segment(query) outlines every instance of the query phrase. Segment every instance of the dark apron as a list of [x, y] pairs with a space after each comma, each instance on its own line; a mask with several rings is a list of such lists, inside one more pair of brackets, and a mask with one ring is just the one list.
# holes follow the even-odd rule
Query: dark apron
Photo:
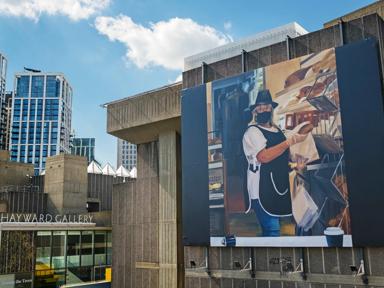
[[[289, 157], [289, 148], [283, 154], [268, 163], [262, 163], [260, 167], [260, 176], [259, 193], [260, 203], [263, 209], [269, 214], [276, 216], [290, 216], [292, 212], [291, 196], [289, 186], [289, 169], [288, 165]], [[286, 140], [286, 138], [280, 129], [278, 132], [271, 132], [259, 126], [256, 126], [262, 133], [267, 141], [266, 146], [267, 149], [281, 143]]]

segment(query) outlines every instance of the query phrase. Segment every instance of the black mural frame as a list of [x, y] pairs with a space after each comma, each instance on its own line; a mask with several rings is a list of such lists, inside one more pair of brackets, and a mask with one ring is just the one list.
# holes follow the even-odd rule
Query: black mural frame
[[183, 218], [182, 222], [183, 230], [183, 242], [186, 246], [191, 245], [206, 246], [210, 245], [209, 197], [208, 184], [208, 166], [207, 151], [208, 141], [207, 137], [206, 88], [205, 84], [200, 86], [188, 89], [182, 91], [181, 107], [182, 153], [182, 211]]
[[384, 246], [384, 232], [381, 228], [384, 208], [384, 178], [382, 165], [384, 165], [384, 118], [382, 88], [382, 82], [379, 53], [377, 41], [373, 39], [368, 39], [336, 48], [336, 59], [344, 145], [345, 161], [350, 208], [353, 246], [359, 247], [370, 246]]

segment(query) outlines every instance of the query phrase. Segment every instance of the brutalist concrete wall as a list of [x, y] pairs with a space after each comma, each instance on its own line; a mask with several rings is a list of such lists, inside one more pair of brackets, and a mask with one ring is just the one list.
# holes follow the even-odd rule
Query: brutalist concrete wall
[[377, 13], [380, 17], [384, 17], [384, 1], [382, 0], [378, 0], [371, 4], [349, 13], [340, 17], [324, 23], [325, 28], [336, 25], [337, 24], [341, 21], [347, 22], [348, 21], [354, 20], [369, 14]]
[[112, 287], [117, 288], [142, 288], [159, 287], [159, 182], [158, 159], [158, 142], [153, 142], [138, 145], [137, 154], [138, 159], [137, 166], [137, 179], [134, 181], [114, 185], [112, 197], [112, 241], [113, 253], [112, 264], [113, 268]]
[[11, 185], [29, 185], [31, 181], [31, 177], [32, 177], [34, 173], [34, 169], [33, 164], [20, 163], [16, 162], [9, 161], [9, 152], [4, 150], [0, 150], [0, 186]]
[[4, 208], [0, 209], [0, 213], [31, 213], [40, 214], [46, 212], [47, 200], [47, 194], [40, 191], [38, 186], [29, 186], [6, 186], [0, 187], [0, 202]]
[[107, 133], [135, 144], [148, 143], [157, 140], [159, 133], [168, 131], [169, 129], [180, 131], [180, 101], [181, 83], [176, 83], [161, 88], [146, 92], [107, 104]]
[[[365, 267], [369, 282], [368, 286], [384, 287], [384, 248], [305, 248], [226, 248], [184, 247], [184, 263], [186, 270], [185, 287], [189, 288], [212, 287], [266, 287], [271, 288], [280, 287], [353, 287], [364, 285], [363, 280], [360, 276], [354, 277], [351, 271], [350, 264], [359, 267], [361, 259], [365, 261]], [[251, 70], [333, 47], [371, 37], [378, 39], [381, 60], [383, 60], [383, 20], [376, 14], [366, 16], [289, 40], [287, 50], [287, 43], [283, 42], [254, 51], [248, 51], [245, 58], [245, 66], [243, 70], [241, 56], [235, 57], [205, 66], [203, 72], [200, 68], [183, 72], [183, 89], [199, 85], [203, 82], [207, 82]], [[242, 268], [248, 261], [253, 254], [255, 272], [254, 279], [249, 271], [243, 271], [235, 266], [235, 261], [239, 262]], [[191, 267], [191, 261], [198, 264], [205, 263], [205, 256], [207, 252], [209, 256], [209, 275], [205, 269], [196, 269]], [[301, 258], [303, 261], [304, 273], [287, 273], [292, 267], [297, 268]]]
[[59, 155], [47, 158], [44, 183], [44, 192], [48, 194], [48, 201], [47, 205], [48, 213], [55, 214], [69, 214], [86, 213], [87, 191], [87, 159], [84, 157], [65, 154]]
[[128, 176], [125, 180], [124, 177], [115, 177], [111, 175], [107, 175], [88, 173], [88, 184], [87, 197], [99, 201], [99, 205], [100, 211], [110, 211], [112, 208], [112, 194], [113, 184], [121, 183], [127, 180], [128, 182]]
[[44, 181], [45, 175], [41, 175], [37, 176], [33, 176], [31, 180], [32, 187], [33, 186], [38, 187], [38, 191], [44, 192]]
[[[376, 14], [371, 14], [342, 24], [329, 27], [301, 36], [289, 40], [289, 50], [286, 42], [282, 42], [253, 51], [247, 51], [245, 58], [245, 71], [248, 71], [312, 53], [321, 51], [328, 48], [340, 46], [344, 43], [347, 44], [371, 37], [378, 39], [381, 55], [383, 61], [383, 20]], [[242, 68], [241, 51], [239, 51], [239, 56], [227, 59], [205, 66], [205, 70], [202, 74], [202, 69], [198, 68], [183, 72], [183, 88], [188, 88], [200, 85], [203, 81], [202, 77], [204, 73], [204, 82], [208, 82], [219, 79], [235, 75], [243, 72]]]

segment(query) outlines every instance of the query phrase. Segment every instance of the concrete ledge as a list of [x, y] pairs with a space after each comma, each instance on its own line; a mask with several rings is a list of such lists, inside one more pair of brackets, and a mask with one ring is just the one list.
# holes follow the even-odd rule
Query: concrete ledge
[[139, 144], [152, 142], [157, 140], [159, 136], [162, 132], [169, 131], [176, 131], [180, 134], [181, 120], [180, 115], [175, 117], [168, 119], [156, 122], [152, 122], [147, 124], [129, 128], [114, 131], [108, 133], [119, 138], [127, 141], [134, 144]]
[[160, 269], [159, 264], [160, 263], [146, 262], [136, 262], [135, 264], [135, 268], [138, 269]]
[[181, 100], [181, 83], [177, 83], [154, 90], [146, 92], [103, 105], [107, 108], [107, 132], [120, 138], [136, 144], [147, 142], [157, 138], [160, 130], [179, 130], [181, 110], [180, 106]]

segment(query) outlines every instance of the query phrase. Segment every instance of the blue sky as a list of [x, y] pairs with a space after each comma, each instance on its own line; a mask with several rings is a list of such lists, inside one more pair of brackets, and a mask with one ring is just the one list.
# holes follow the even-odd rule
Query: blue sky
[[333, 0], [313, 1], [296, 0], [292, 1], [280, 0], [258, 1], [213, 1], [137, 0], [0, 0], [0, 53], [5, 54], [8, 60], [7, 90], [13, 90], [13, 81], [14, 73], [22, 70], [24, 66], [36, 68], [48, 72], [63, 72], [71, 84], [74, 90], [72, 126], [78, 137], [96, 137], [96, 158], [104, 164], [108, 162], [116, 166], [116, 139], [106, 133], [106, 111], [99, 106], [104, 103], [168, 84], [174, 81], [181, 73], [182, 54], [187, 56], [218, 45], [295, 21], [311, 32], [322, 28], [323, 23], [373, 2], [366, 0], [337, 1]]

